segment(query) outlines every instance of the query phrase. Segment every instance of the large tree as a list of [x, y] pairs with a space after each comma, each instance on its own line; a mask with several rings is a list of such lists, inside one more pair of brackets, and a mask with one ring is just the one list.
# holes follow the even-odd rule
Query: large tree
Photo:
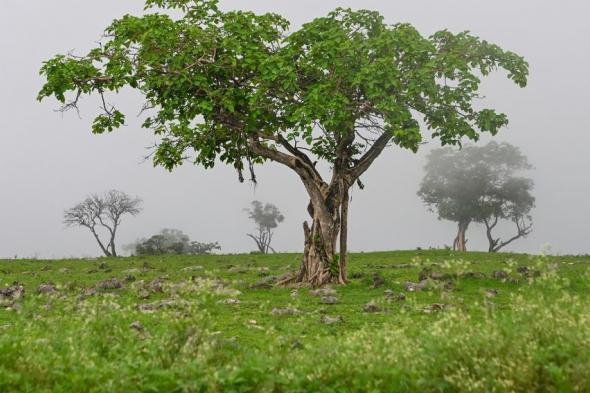
[[[136, 216], [141, 212], [141, 199], [132, 197], [125, 193], [117, 190], [111, 190], [102, 194], [94, 194], [89, 196], [84, 200], [64, 212], [64, 223], [68, 226], [80, 226], [89, 229], [99, 246], [104, 255], [108, 257], [112, 256], [117, 257], [116, 245], [115, 241], [117, 232], [121, 224], [123, 216], [127, 215]], [[107, 231], [107, 237], [108, 241], [101, 240], [100, 230]]]
[[[144, 108], [148, 114], [143, 124], [160, 138], [154, 153], [154, 163], [170, 169], [187, 161], [209, 168], [219, 161], [234, 166], [241, 180], [246, 169], [255, 182], [254, 165], [270, 160], [289, 167], [301, 180], [310, 198], [308, 208], [312, 223], [304, 223], [305, 246], [301, 268], [294, 280], [320, 285], [329, 282], [346, 283], [347, 220], [350, 189], [388, 145], [393, 144], [416, 151], [422, 139], [422, 128], [427, 129], [444, 144], [456, 144], [464, 137], [476, 140], [481, 132], [495, 133], [507, 123], [507, 117], [490, 109], [475, 108], [472, 103], [478, 96], [480, 78], [501, 67], [518, 86], [526, 86], [529, 65], [519, 56], [464, 32], [456, 34], [443, 30], [425, 38], [410, 24], [387, 25], [379, 13], [365, 10], [338, 9], [289, 33], [289, 22], [279, 15], [219, 10], [215, 0], [146, 0], [147, 15], [124, 16], [108, 26], [102, 43], [84, 56], [60, 55], [45, 62], [41, 70], [46, 79], [38, 99], [53, 95], [68, 108], [75, 108], [82, 95], [97, 94], [103, 104], [103, 112], [94, 121], [93, 130], [96, 134], [114, 130], [124, 123], [125, 115], [109, 103], [107, 95], [128, 87], [138, 90], [147, 99]], [[327, 163], [329, 170], [324, 172], [318, 162]]]
[[[459, 150], [448, 147], [430, 151], [425, 169], [425, 175], [419, 189], [418, 194], [426, 205], [437, 212], [439, 219], [449, 220], [457, 223], [457, 234], [453, 243], [453, 250], [466, 251], [466, 233], [470, 224], [474, 222], [485, 224], [490, 253], [495, 252], [514, 241], [529, 234], [532, 226], [530, 211], [534, 206], [535, 199], [531, 194], [533, 183], [531, 179], [520, 177], [519, 172], [532, 168], [527, 159], [518, 148], [507, 143], [491, 142], [484, 146], [468, 145]], [[508, 220], [515, 224], [517, 234], [504, 241], [495, 237], [492, 232], [500, 220]]]

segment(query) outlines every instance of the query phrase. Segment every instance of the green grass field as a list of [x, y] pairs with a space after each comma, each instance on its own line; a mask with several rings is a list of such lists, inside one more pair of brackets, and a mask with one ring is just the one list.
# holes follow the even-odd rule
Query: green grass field
[[[298, 268], [298, 254], [182, 256], [56, 261], [13, 260], [0, 262], [0, 338], [0, 392], [246, 392], [319, 391], [323, 392], [590, 391], [590, 257], [536, 257], [520, 254], [456, 253], [441, 250], [426, 250], [351, 254], [349, 271], [351, 283], [314, 296], [310, 287], [273, 287], [272, 280]], [[15, 281], [24, 286], [24, 296], [9, 291]], [[419, 285], [409, 292], [406, 281]]]

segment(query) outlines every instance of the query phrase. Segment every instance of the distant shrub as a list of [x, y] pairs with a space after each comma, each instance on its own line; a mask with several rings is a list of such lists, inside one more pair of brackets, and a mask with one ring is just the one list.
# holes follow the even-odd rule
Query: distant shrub
[[222, 249], [217, 242], [211, 243], [203, 243], [196, 241], [191, 241], [188, 235], [177, 229], [163, 229], [163, 230], [147, 239], [141, 239], [128, 247], [134, 255], [142, 256], [171, 254], [186, 255], [198, 255], [209, 254], [213, 251]]

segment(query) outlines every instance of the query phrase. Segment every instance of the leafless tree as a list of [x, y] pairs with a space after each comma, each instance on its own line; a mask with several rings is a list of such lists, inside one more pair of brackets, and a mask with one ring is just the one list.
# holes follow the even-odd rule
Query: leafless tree
[[[111, 190], [102, 194], [94, 194], [89, 196], [83, 201], [64, 212], [64, 223], [68, 226], [80, 226], [88, 228], [91, 232], [96, 240], [105, 256], [117, 256], [115, 241], [117, 231], [121, 223], [123, 216], [127, 214], [135, 216], [141, 212], [141, 199], [132, 197], [120, 191], [115, 190]], [[108, 233], [108, 243], [103, 242], [99, 234], [99, 229], [103, 228]]]

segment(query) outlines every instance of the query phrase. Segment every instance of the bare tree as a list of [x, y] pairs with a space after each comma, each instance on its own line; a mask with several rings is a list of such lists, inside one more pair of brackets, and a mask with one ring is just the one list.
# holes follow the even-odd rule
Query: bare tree
[[[93, 194], [80, 203], [64, 212], [64, 223], [68, 226], [81, 226], [89, 229], [98, 243], [101, 250], [105, 256], [117, 256], [115, 240], [117, 231], [121, 223], [123, 216], [127, 214], [135, 216], [141, 212], [141, 199], [132, 197], [120, 191], [115, 190], [111, 190], [102, 194]], [[108, 244], [101, 240], [99, 233], [100, 227], [105, 229], [108, 235]]]
[[251, 209], [244, 209], [249, 213], [249, 218], [253, 220], [256, 224], [258, 233], [254, 234], [246, 234], [256, 242], [258, 248], [261, 253], [267, 254], [269, 250], [275, 251], [270, 245], [273, 235], [273, 229], [277, 227], [284, 219], [284, 217], [276, 206], [270, 203], [264, 204], [262, 202], [254, 200], [251, 204]]

